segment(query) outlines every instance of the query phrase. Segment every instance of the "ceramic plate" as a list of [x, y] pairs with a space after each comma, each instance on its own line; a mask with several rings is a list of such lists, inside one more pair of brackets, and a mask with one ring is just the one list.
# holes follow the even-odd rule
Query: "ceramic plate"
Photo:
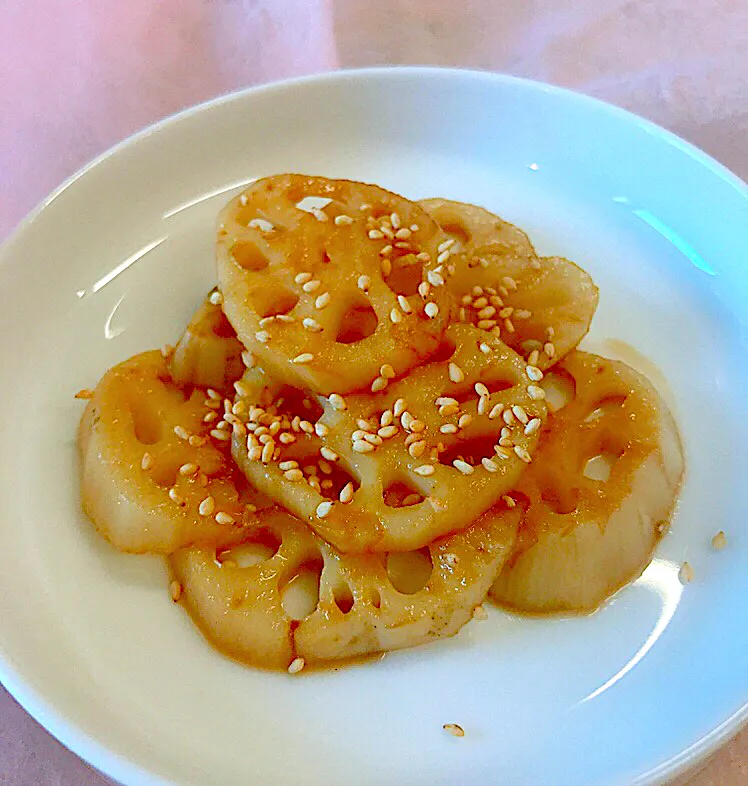
[[[20, 228], [0, 253], [0, 347], [2, 431], [0, 487], [0, 678], [16, 698], [61, 741], [104, 772], [126, 784], [539, 784], [659, 783], [691, 765], [734, 733], [748, 713], [748, 538], [745, 533], [748, 426], [743, 397], [746, 383], [748, 197], [745, 185], [701, 152], [647, 122], [587, 98], [538, 84], [489, 74], [420, 69], [344, 72], [260, 88], [217, 99], [150, 128], [105, 155], [58, 190]], [[174, 341], [202, 294], [213, 284], [212, 246], [215, 214], [234, 192], [257, 177], [287, 170], [372, 181], [416, 199], [436, 195], [482, 204], [527, 230], [540, 251], [576, 259], [600, 285], [601, 303], [585, 347], [626, 360], [649, 375], [669, 399], [684, 434], [688, 473], [673, 527], [644, 575], [589, 618], [524, 619], [493, 610], [453, 639], [353, 667], [292, 677], [246, 669], [216, 654], [170, 599], [160, 559], [119, 555], [97, 536], [79, 509], [74, 436], [82, 405], [72, 397], [80, 387], [92, 387], [107, 367], [139, 351]], [[684, 559], [694, 567], [694, 580], [683, 587], [677, 573]], [[709, 541], [722, 528], [728, 548], [715, 552]], [[444, 733], [445, 722], [464, 726], [463, 739]]]

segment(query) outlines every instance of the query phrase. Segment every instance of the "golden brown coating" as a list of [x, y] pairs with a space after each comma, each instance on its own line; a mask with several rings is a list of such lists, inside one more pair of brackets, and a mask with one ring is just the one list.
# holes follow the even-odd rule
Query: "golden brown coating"
[[242, 538], [241, 528], [252, 522], [254, 497], [241, 473], [236, 469], [227, 448], [231, 431], [222, 440], [209, 436], [216, 424], [204, 421], [221, 406], [220, 398], [214, 399], [198, 388], [187, 397], [173, 384], [163, 357], [157, 350], [135, 356], [109, 370], [99, 382], [81, 420], [78, 437], [81, 459], [81, 491], [83, 508], [100, 533], [122, 551], [167, 553], [196, 543], [227, 544]]
[[373, 185], [297, 175], [282, 175], [259, 180], [230, 202], [219, 217], [216, 266], [226, 314], [243, 344], [258, 356], [263, 367], [280, 380], [324, 394], [370, 388], [382, 364], [390, 364], [398, 376], [410, 370], [435, 349], [446, 326], [454, 302], [443, 286], [429, 286], [425, 297], [417, 289], [438, 265], [439, 247], [445, 238], [434, 221], [416, 204]]
[[504, 605], [532, 612], [587, 611], [596, 608], [605, 598], [638, 575], [649, 562], [653, 549], [668, 525], [683, 474], [684, 459], [676, 427], [667, 406], [648, 381], [625, 364], [577, 351], [568, 355], [542, 382], [549, 387], [548, 403], [569, 400], [549, 417], [537, 448], [533, 464], [521, 478], [514, 495], [525, 510], [516, 552], [491, 590], [492, 597]]
[[278, 509], [265, 509], [259, 522], [246, 530], [244, 542], [229, 550], [201, 547], [176, 552], [169, 559], [173, 579], [178, 583], [180, 600], [208, 641], [225, 654], [254, 666], [278, 669], [299, 668], [298, 658], [309, 664], [318, 664], [417, 645], [456, 633], [471, 617], [513, 547], [519, 516], [494, 519], [490, 525], [471, 527], [458, 534], [435, 542], [419, 552], [398, 554], [342, 555], [311, 533], [299, 520]]
[[502, 340], [541, 369], [548, 368], [577, 346], [588, 330], [598, 302], [598, 290], [587, 273], [571, 261], [558, 257], [539, 257], [524, 232], [481, 207], [440, 199], [430, 199], [419, 202], [454, 241], [454, 274], [447, 280], [447, 287], [460, 303], [459, 317], [499, 335]]
[[[421, 548], [436, 538], [463, 529], [515, 484], [533, 452], [546, 411], [543, 390], [529, 377], [527, 364], [501, 341], [466, 324], [449, 327], [439, 353], [402, 380], [390, 382], [377, 394], [322, 397], [316, 403], [299, 391], [278, 385], [253, 368], [238, 386], [243, 391], [242, 412], [249, 434], [232, 442], [235, 459], [250, 481], [259, 489], [305, 521], [323, 538], [342, 552], [407, 551]], [[390, 375], [389, 369], [381, 369], [385, 382]]]

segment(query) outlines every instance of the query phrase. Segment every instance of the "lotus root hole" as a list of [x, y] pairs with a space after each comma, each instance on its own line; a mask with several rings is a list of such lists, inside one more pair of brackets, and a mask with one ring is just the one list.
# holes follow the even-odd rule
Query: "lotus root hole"
[[545, 375], [541, 383], [542, 388], [546, 391], [546, 402], [551, 412], [556, 412], [574, 400], [576, 396], [576, 382], [573, 376], [564, 370], [553, 370]]
[[255, 244], [249, 241], [238, 241], [231, 247], [231, 255], [238, 265], [245, 270], [254, 272], [258, 272], [265, 269], [269, 266], [269, 262], [267, 258]]
[[425, 547], [416, 551], [404, 552], [393, 552], [387, 555], [386, 564], [388, 577], [393, 587], [401, 594], [412, 595], [423, 589], [430, 580], [433, 570], [433, 563], [429, 549]]
[[381, 596], [379, 590], [375, 587], [369, 587], [365, 592], [365, 598], [366, 602], [374, 608], [377, 609], [381, 608]]
[[291, 418], [297, 415], [303, 419], [315, 422], [323, 415], [324, 410], [317, 400], [303, 391], [292, 386], [283, 386], [278, 392], [271, 402], [275, 407], [278, 414], [286, 414]]
[[343, 314], [337, 329], [336, 342], [344, 344], [350, 344], [358, 342], [370, 336], [377, 330], [378, 320], [376, 313], [370, 303], [363, 298], [355, 298], [351, 304]]
[[350, 612], [354, 604], [354, 599], [350, 587], [346, 584], [342, 583], [335, 586], [333, 590], [333, 595], [334, 601], [341, 613], [346, 614]]
[[423, 365], [437, 363], [447, 363], [454, 355], [456, 351], [456, 345], [452, 340], [445, 338], [440, 343], [434, 352], [424, 361]]
[[423, 266], [412, 253], [399, 257], [393, 260], [393, 268], [391, 273], [385, 280], [387, 285], [395, 294], [410, 297], [417, 294], [419, 284], [423, 279]]
[[152, 445], [157, 443], [161, 440], [163, 433], [163, 423], [160, 417], [142, 400], [130, 401], [129, 407], [133, 420], [133, 429], [135, 437], [141, 444], [148, 445]]
[[236, 336], [235, 332], [225, 315], [221, 310], [217, 308], [215, 318], [212, 322], [211, 327], [212, 333], [217, 337], [223, 339], [235, 338]]
[[595, 422], [618, 411], [624, 404], [626, 400], [626, 396], [612, 396], [599, 400], [592, 408], [589, 415], [585, 418], [585, 422]]
[[220, 552], [216, 556], [216, 561], [220, 564], [231, 564], [241, 568], [248, 568], [269, 560], [273, 558], [280, 548], [281, 541], [274, 533], [267, 531], [262, 531], [254, 534], [252, 540]]
[[577, 510], [579, 498], [579, 488], [574, 488], [562, 489], [555, 486], [548, 485], [543, 491], [541, 496], [544, 503], [554, 512], [561, 515], [565, 515], [573, 513]]
[[299, 298], [294, 292], [286, 289], [274, 286], [272, 287], [266, 287], [253, 291], [250, 296], [255, 311], [260, 318], [276, 316], [283, 314], [289, 314], [297, 305]]
[[483, 458], [490, 458], [495, 456], [495, 450], [494, 446], [496, 441], [496, 436], [478, 436], [472, 438], [460, 441], [448, 446], [446, 450], [439, 454], [439, 462], [446, 466], [451, 466], [455, 460], [462, 460], [475, 467], [480, 465]]
[[385, 488], [383, 494], [383, 500], [386, 506], [397, 508], [408, 507], [419, 504], [424, 501], [424, 496], [420, 493], [418, 489], [412, 487], [403, 481], [396, 481]]
[[303, 564], [297, 569], [291, 579], [281, 590], [282, 605], [285, 612], [290, 618], [297, 621], [304, 619], [314, 612], [319, 602], [319, 596], [321, 576], [323, 565], [321, 558]]

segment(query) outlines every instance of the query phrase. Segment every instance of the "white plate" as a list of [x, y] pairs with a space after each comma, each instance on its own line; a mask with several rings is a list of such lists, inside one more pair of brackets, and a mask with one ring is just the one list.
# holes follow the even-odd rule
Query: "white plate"
[[[153, 127], [107, 154], [61, 188], [25, 223], [0, 253], [2, 408], [0, 559], [0, 677], [17, 699], [58, 738], [101, 770], [128, 784], [230, 784], [657, 783], [681, 771], [734, 733], [748, 712], [748, 548], [744, 486], [748, 439], [744, 400], [748, 283], [743, 274], [748, 237], [748, 201], [746, 187], [714, 161], [661, 129], [593, 100], [533, 83], [481, 73], [404, 69], [341, 73], [262, 88], [218, 99]], [[214, 653], [168, 596], [161, 560], [120, 556], [96, 536], [78, 508], [74, 433], [82, 404], [72, 399], [76, 389], [93, 386], [104, 369], [134, 353], [175, 339], [201, 294], [212, 284], [213, 216], [236, 188], [259, 176], [290, 170], [373, 181], [412, 197], [440, 195], [484, 204], [529, 231], [540, 250], [570, 256], [589, 270], [601, 287], [601, 302], [587, 346], [618, 354], [627, 342], [645, 357], [623, 351], [624, 357], [650, 373], [670, 397], [685, 439], [689, 472], [673, 528], [646, 574], [591, 618], [520, 619], [493, 610], [488, 621], [471, 623], [457, 638], [352, 668], [294, 678], [245, 669]], [[695, 580], [684, 588], [676, 578], [685, 558], [695, 567]], [[441, 731], [444, 722], [460, 723], [467, 734], [460, 740]], [[709, 539], [723, 528], [729, 547], [715, 553]]]

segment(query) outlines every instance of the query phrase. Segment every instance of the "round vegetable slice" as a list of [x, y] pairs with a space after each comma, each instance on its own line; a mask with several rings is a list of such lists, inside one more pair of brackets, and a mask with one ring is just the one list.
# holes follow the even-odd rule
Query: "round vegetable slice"
[[536, 451], [534, 463], [522, 477], [513, 496], [524, 510], [516, 551], [491, 590], [491, 596], [503, 605], [530, 612], [588, 611], [597, 607], [604, 599], [638, 575], [649, 562], [657, 542], [668, 527], [683, 474], [684, 460], [677, 429], [666, 404], [647, 380], [625, 364], [575, 350], [545, 377], [549, 405], [559, 408], [550, 415]]
[[448, 278], [447, 285], [460, 304], [459, 318], [492, 332], [540, 369], [548, 368], [577, 346], [588, 330], [598, 302], [598, 291], [589, 275], [574, 263], [561, 257], [539, 257], [524, 232], [481, 207], [440, 199], [428, 199], [420, 203], [454, 242], [454, 274]]
[[440, 244], [446, 239], [432, 219], [416, 204], [378, 187], [349, 181], [294, 175], [282, 175], [259, 180], [230, 202], [220, 215], [217, 245], [217, 271], [226, 314], [243, 344], [258, 356], [263, 367], [280, 380], [326, 394], [369, 388], [382, 364], [389, 363], [400, 376], [435, 350], [449, 318], [453, 301], [443, 286], [430, 287], [424, 298], [418, 288], [438, 265]]
[[81, 459], [81, 491], [83, 508], [100, 533], [122, 551], [167, 553], [194, 543], [230, 543], [242, 538], [242, 528], [254, 520], [255, 494], [235, 467], [228, 450], [232, 429], [216, 429], [223, 406], [220, 395], [195, 388], [188, 396], [173, 384], [163, 357], [157, 350], [138, 355], [108, 370], [97, 386], [81, 420], [78, 437]]

